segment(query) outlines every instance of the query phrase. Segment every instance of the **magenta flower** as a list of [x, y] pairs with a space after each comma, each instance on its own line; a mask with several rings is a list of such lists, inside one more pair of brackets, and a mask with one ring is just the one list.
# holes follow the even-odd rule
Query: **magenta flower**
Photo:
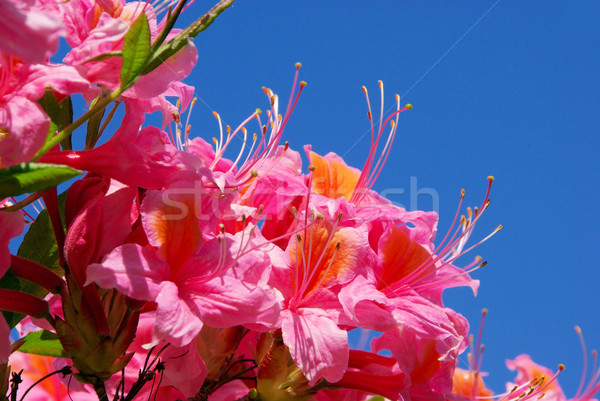
[[517, 374], [514, 385], [511, 383], [507, 383], [507, 388], [511, 388], [515, 385], [519, 386], [519, 390], [515, 392], [513, 399], [522, 394], [526, 394], [529, 389], [533, 388], [539, 397], [543, 392], [545, 400], [554, 401], [566, 401], [566, 398], [557, 380], [554, 372], [547, 368], [539, 365], [532, 361], [531, 356], [522, 353], [513, 360], [507, 360], [506, 365], [511, 370], [516, 370]]
[[389, 350], [398, 363], [400, 369], [409, 379], [410, 384], [401, 392], [401, 399], [410, 399], [414, 401], [443, 401], [452, 388], [452, 379], [455, 366], [455, 360], [445, 360], [437, 350], [436, 341], [418, 336], [409, 328], [405, 329], [399, 328], [387, 332], [372, 340], [371, 347], [376, 353], [385, 350]]
[[59, 19], [46, 7], [37, 0], [5, 0], [0, 3], [0, 24], [3, 28], [0, 32], [0, 51], [10, 55], [15, 56], [28, 63], [36, 63], [43, 62], [57, 50], [59, 37], [64, 33], [64, 29]]
[[[135, 398], [140, 400], [153, 399], [161, 399], [165, 400], [186, 399], [192, 397], [200, 390], [207, 373], [207, 369], [196, 348], [194, 342], [182, 347], [168, 346], [160, 354], [160, 358], [164, 363], [164, 371], [158, 374], [162, 376], [158, 386], [145, 385]], [[141, 315], [134, 340], [127, 352], [135, 352], [134, 356], [125, 369], [125, 382], [126, 388], [130, 388], [139, 379], [139, 372], [143, 370], [147, 358], [154, 358], [159, 350], [166, 346], [164, 342], [158, 343], [151, 353], [147, 345], [152, 344], [153, 332], [156, 316], [152, 312]], [[108, 392], [112, 394], [118, 391], [121, 380], [121, 375], [115, 375], [107, 384]]]
[[273, 293], [259, 285], [264, 273], [268, 274], [270, 267], [270, 259], [265, 253], [248, 246], [254, 230], [249, 229], [235, 235], [225, 234], [205, 237], [202, 233], [204, 227], [212, 221], [212, 216], [204, 222], [195, 212], [199, 204], [206, 203], [211, 211], [219, 210], [219, 197], [203, 194], [197, 204], [194, 194], [178, 192], [174, 191], [149, 191], [142, 205], [142, 221], [151, 247], [144, 247], [134, 244], [126, 244], [115, 249], [99, 264], [88, 266], [88, 282], [94, 281], [103, 288], [114, 288], [134, 299], [154, 301], [157, 305], [154, 342], [165, 340], [176, 346], [189, 344], [205, 324], [215, 327], [228, 327], [243, 324], [257, 324], [272, 327], [278, 316], [279, 307]]
[[[86, 78], [91, 82], [115, 90], [121, 85], [120, 74], [122, 63], [122, 57], [112, 57], [104, 60], [88, 61], [104, 54], [122, 50], [125, 35], [141, 13], [145, 13], [149, 24], [151, 40], [155, 39], [164, 27], [165, 20], [157, 24], [157, 17], [151, 4], [146, 2], [94, 1], [88, 2], [73, 1], [68, 4], [55, 6], [61, 9], [67, 29], [67, 40], [73, 49], [62, 60], [67, 64], [84, 68]], [[178, 95], [182, 100], [184, 110], [191, 99], [189, 87], [179, 82], [189, 74], [197, 61], [197, 51], [191, 40], [182, 50], [162, 63], [159, 67], [141, 78], [122, 95], [138, 102], [137, 107], [147, 112], [162, 109], [166, 122], [172, 119], [173, 107], [164, 97]], [[169, 33], [167, 40], [177, 33], [175, 29]]]
[[337, 297], [340, 290], [357, 276], [366, 272], [366, 264], [373, 260], [372, 253], [368, 245], [367, 234], [364, 225], [358, 228], [346, 227], [338, 227], [339, 219], [331, 223], [326, 218], [322, 221], [309, 221], [308, 226], [290, 239], [285, 253], [285, 268], [274, 267], [271, 284], [281, 291], [285, 299], [284, 308], [282, 312], [282, 332], [284, 343], [289, 347], [292, 358], [312, 385], [322, 378], [334, 383], [341, 379], [348, 366], [348, 339], [346, 331], [338, 326], [340, 320], [349, 321]]
[[0, 168], [29, 161], [44, 144], [49, 133], [50, 119], [36, 101], [43, 96], [46, 87], [51, 87], [57, 94], [66, 95], [88, 91], [90, 87], [89, 82], [82, 77], [77, 69], [69, 66], [49, 64], [45, 65], [35, 65], [25, 64], [19, 60], [5, 54], [0, 53], [0, 108]]
[[[65, 379], [60, 375], [54, 374], [31, 389], [24, 400], [43, 401], [51, 400], [54, 401], [69, 401], [73, 399], [84, 401], [93, 401], [99, 399], [89, 385], [84, 385], [74, 380]], [[64, 367], [68, 364], [68, 360], [32, 354], [27, 354], [16, 351], [10, 357], [9, 364], [13, 372], [23, 371], [22, 377], [23, 381], [20, 385], [18, 394], [20, 400], [24, 394], [36, 381], [53, 372]]]

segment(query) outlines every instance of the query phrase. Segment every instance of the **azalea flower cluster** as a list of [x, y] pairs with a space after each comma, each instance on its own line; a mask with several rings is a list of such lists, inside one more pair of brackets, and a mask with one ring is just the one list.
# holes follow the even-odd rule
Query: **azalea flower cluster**
[[[408, 211], [391, 203], [372, 189], [390, 153], [401, 113], [412, 107], [397, 100], [394, 113], [383, 115], [383, 85], [380, 81], [381, 114], [375, 119], [364, 87], [372, 133], [369, 151], [361, 170], [350, 166], [334, 153], [322, 155], [304, 146], [305, 159], [284, 140], [283, 132], [306, 83], [298, 81], [299, 63], [286, 110], [281, 112], [279, 96], [264, 87], [269, 107], [264, 114], [258, 109], [236, 128], [225, 127], [215, 112], [219, 130], [212, 144], [197, 136], [179, 115], [194, 104], [193, 88], [181, 82], [198, 60], [192, 39], [232, 3], [224, 0], [184, 30], [172, 28], [178, 16], [189, 4], [182, 0], [171, 4], [117, 0], [19, 1], [0, 2], [0, 18], [6, 21], [0, 42], [0, 230], [0, 389], [0, 400], [34, 399], [53, 400], [363, 400], [384, 398], [394, 400], [537, 399], [542, 394], [553, 400], [565, 400], [554, 375], [522, 355], [508, 365], [520, 372], [511, 391], [495, 396], [483, 385], [478, 348], [469, 337], [469, 325], [464, 317], [442, 303], [444, 289], [466, 285], [476, 294], [478, 283], [469, 274], [485, 264], [479, 256], [463, 267], [455, 261], [501, 228], [471, 246], [467, 243], [478, 220], [488, 207], [492, 178], [480, 204], [461, 215], [464, 190], [450, 231], [436, 241], [438, 217], [434, 212]], [[380, 332], [366, 351], [349, 348], [348, 332], [360, 329]], [[97, 144], [119, 109], [125, 109], [121, 124], [101, 145]], [[470, 370], [457, 369], [457, 357], [471, 345], [474, 358]], [[87, 103], [87, 111], [74, 121], [71, 97], [80, 94]], [[49, 62], [61, 37], [71, 46], [60, 63]], [[578, 391], [577, 399], [590, 399], [598, 390], [598, 371], [587, 389]], [[7, 243], [27, 228], [17, 255], [11, 254]], [[148, 113], [162, 112], [162, 127], [144, 124]], [[86, 126], [84, 149], [75, 149], [71, 138], [83, 133]], [[30, 210], [39, 197], [43, 199], [43, 212]], [[59, 196], [58, 183], [68, 188]], [[85, 171], [83, 178], [67, 181]]]

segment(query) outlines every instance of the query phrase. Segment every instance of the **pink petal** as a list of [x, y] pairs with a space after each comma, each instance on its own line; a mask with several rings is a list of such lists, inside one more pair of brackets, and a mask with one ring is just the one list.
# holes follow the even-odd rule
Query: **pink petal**
[[170, 279], [170, 271], [168, 265], [156, 255], [156, 250], [142, 247], [136, 244], [126, 244], [117, 248], [105, 257], [101, 264], [90, 264], [87, 269], [87, 283], [96, 282], [101, 288], [114, 288], [132, 298], [142, 300], [155, 300], [162, 289], [162, 283]]
[[197, 62], [198, 54], [193, 42], [189, 41], [185, 47], [165, 61], [158, 67], [147, 75], [142, 76], [134, 86], [126, 91], [123, 95], [135, 98], [151, 98], [164, 93], [170, 86], [174, 82], [179, 81], [187, 77]]
[[104, 196], [103, 200], [104, 204], [104, 210], [109, 212], [104, 213], [102, 245], [98, 255], [103, 255], [110, 251], [117, 246], [122, 244], [131, 231], [130, 215], [134, 200], [137, 193], [136, 189], [128, 187], [124, 187]]
[[171, 282], [165, 282], [162, 286], [161, 290], [156, 298], [157, 308], [153, 339], [153, 343], [155, 344], [163, 340], [168, 342], [177, 347], [182, 347], [191, 343], [201, 330], [203, 323], [190, 309], [187, 303], [180, 298], [180, 294], [176, 285]]
[[91, 84], [82, 74], [84, 73], [81, 67], [76, 67], [65, 65], [46, 64], [42, 65], [33, 65], [28, 71], [30, 75], [27, 77], [27, 81], [17, 93], [32, 100], [40, 99], [44, 94], [46, 87], [51, 87], [54, 91], [64, 95], [79, 93], [83, 93], [92, 95], [96, 95], [97, 89], [93, 89]]
[[397, 324], [391, 312], [390, 303], [385, 295], [376, 289], [373, 282], [362, 276], [357, 276], [352, 282], [342, 288], [339, 294], [339, 299], [347, 315], [351, 316], [353, 321], [350, 323], [354, 326], [379, 331], [385, 331], [390, 329]]
[[[517, 370], [517, 375], [515, 379], [515, 384], [520, 386], [524, 385], [533, 379], [543, 377], [545, 381], [544, 384], [548, 383], [548, 380], [554, 376], [554, 372], [549, 369], [534, 362], [528, 354], [521, 354], [513, 360], [506, 360], [506, 364], [509, 370]], [[557, 401], [565, 401], [566, 398], [557, 380], [554, 380], [549, 386], [544, 389], [544, 400]], [[512, 388], [513, 386], [512, 382], [506, 385]], [[580, 399], [575, 397], [574, 401]], [[587, 398], [582, 397], [582, 400]]]
[[[20, 96], [13, 96], [6, 104], [4, 99], [0, 99], [0, 167], [6, 167], [31, 160], [35, 154], [42, 146], [45, 142], [50, 126], [50, 120], [38, 104]], [[7, 133], [2, 132], [5, 128]]]
[[87, 78], [92, 82], [106, 85], [114, 89], [120, 82], [120, 70], [122, 63], [122, 58], [116, 57], [101, 61], [86, 63], [90, 59], [103, 54], [119, 50], [121, 49], [123, 38], [129, 29], [129, 25], [120, 19], [113, 18], [106, 13], [102, 13], [96, 26], [84, 40], [80, 44], [76, 46], [65, 56], [63, 60], [66, 64], [73, 65], [83, 65], [87, 70]]
[[286, 310], [282, 312], [283, 321], [282, 332], [284, 342], [289, 348], [291, 356], [313, 386], [321, 377], [332, 383], [341, 380], [348, 366], [349, 353], [347, 332], [341, 329], [326, 315], [320, 309], [302, 308], [296, 311]]
[[441, 358], [451, 358], [457, 355], [464, 345], [468, 334], [468, 324], [455, 313], [449, 313], [449, 309], [440, 306], [433, 303], [418, 295], [408, 293], [401, 296], [391, 299], [395, 307], [392, 313], [399, 324], [403, 327], [409, 328], [423, 338], [432, 339], [436, 340], [436, 350], [441, 354]]
[[46, 12], [38, 11], [33, 11], [25, 12], [19, 9], [9, 1], [0, 1], [0, 24], [2, 28], [0, 31], [0, 50], [8, 54], [16, 56], [26, 62], [32, 63], [37, 62], [42, 62], [57, 50], [59, 36], [63, 33], [64, 30], [60, 21]]
[[276, 323], [279, 313], [279, 306], [273, 294], [262, 288], [244, 282], [228, 274], [224, 275], [206, 282], [194, 284], [191, 280], [181, 285], [180, 291], [182, 295], [188, 302], [194, 313], [198, 314], [204, 322], [210, 326], [220, 328], [248, 324], [258, 324], [271, 327]]

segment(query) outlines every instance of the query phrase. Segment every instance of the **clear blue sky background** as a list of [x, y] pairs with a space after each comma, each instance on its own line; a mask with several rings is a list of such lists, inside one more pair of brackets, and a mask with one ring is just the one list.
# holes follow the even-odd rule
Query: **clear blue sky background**
[[[559, 379], [568, 396], [574, 396], [581, 373], [581, 351], [572, 326], [581, 325], [589, 347], [600, 347], [600, 262], [596, 258], [600, 241], [599, 186], [600, 152], [600, 2], [593, 0], [566, 2], [495, 0], [450, 2], [436, 1], [315, 1], [239, 0], [194, 41], [200, 54], [198, 65], [186, 82], [195, 86], [199, 101], [192, 114], [192, 135], [209, 139], [219, 131], [210, 111], [218, 111], [225, 122], [235, 127], [258, 107], [267, 110], [268, 102], [260, 87], [269, 86], [287, 103], [296, 61], [302, 62], [301, 78], [308, 83], [284, 135], [296, 151], [309, 142], [318, 153], [337, 152], [351, 165], [361, 168], [368, 153], [366, 106], [361, 86], [368, 86], [376, 115], [379, 109], [378, 79], [385, 82], [387, 109], [393, 105], [395, 92], [403, 96], [402, 103], [413, 103], [414, 109], [401, 115], [398, 134], [393, 151], [374, 189], [394, 194], [390, 199], [409, 208], [432, 210], [435, 206], [428, 195], [417, 196], [410, 182], [439, 194], [440, 233], [445, 234], [454, 215], [461, 187], [467, 190], [466, 205], [479, 205], [487, 187], [486, 176], [495, 175], [491, 206], [476, 229], [473, 240], [483, 238], [500, 223], [505, 228], [463, 261], [467, 263], [478, 253], [490, 264], [473, 275], [482, 282], [477, 299], [466, 289], [449, 290], [445, 299], [448, 305], [466, 316], [476, 331], [482, 307], [490, 309], [482, 340], [486, 345], [484, 369], [491, 373], [486, 381], [499, 393], [514, 375], [506, 370], [503, 361], [526, 351], [538, 362], [554, 368], [559, 362], [568, 366]], [[213, 5], [210, 1], [198, 0], [187, 11], [179, 25], [192, 21]]]
[[[268, 105], [260, 87], [269, 86], [287, 102], [296, 61], [302, 62], [301, 79], [309, 82], [286, 131], [286, 138], [297, 151], [308, 142], [320, 153], [335, 151], [353, 165], [361, 168], [368, 152], [366, 106], [360, 85], [367, 85], [378, 111], [377, 79], [385, 82], [387, 107], [392, 106], [395, 92], [405, 96], [401, 102], [414, 104], [414, 109], [401, 115], [399, 133], [393, 152], [375, 186], [376, 190], [405, 189], [391, 199], [410, 208], [410, 177], [416, 177], [418, 188], [432, 188], [439, 194], [440, 231], [445, 234], [454, 214], [461, 187], [467, 190], [466, 204], [480, 205], [490, 175], [496, 176], [491, 205], [472, 238], [482, 238], [500, 223], [505, 229], [473, 253], [482, 255], [490, 264], [473, 275], [482, 281], [478, 298], [465, 289], [450, 290], [445, 298], [448, 305], [466, 315], [476, 329], [482, 307], [489, 309], [483, 340], [486, 345], [484, 368], [495, 391], [503, 391], [505, 381], [515, 376], [504, 368], [504, 360], [527, 351], [536, 360], [553, 368], [562, 362], [568, 367], [559, 379], [569, 397], [575, 394], [581, 370], [581, 351], [572, 326], [581, 325], [589, 347], [600, 347], [600, 263], [596, 257], [600, 240], [599, 187], [600, 152], [600, 3], [596, 1], [553, 2], [539, 1], [361, 1], [297, 2], [270, 0], [238, 1], [195, 40], [200, 56], [198, 65], [186, 82], [195, 86], [200, 101], [193, 113], [193, 134], [211, 138], [218, 130], [210, 111], [217, 110], [226, 122], [235, 126], [257, 107], [265, 110]], [[209, 8], [211, 2], [197, 0], [188, 11], [187, 21]], [[416, 208], [432, 210], [431, 197], [419, 196]]]

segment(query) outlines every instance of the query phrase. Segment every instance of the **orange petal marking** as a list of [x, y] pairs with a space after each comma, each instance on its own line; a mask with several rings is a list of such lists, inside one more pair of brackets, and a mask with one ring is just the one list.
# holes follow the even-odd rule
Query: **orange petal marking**
[[349, 167], [340, 159], [336, 157], [321, 156], [311, 151], [310, 154], [310, 162], [315, 167], [315, 171], [313, 172], [312, 189], [315, 193], [325, 196], [332, 199], [343, 197], [349, 200], [355, 189], [360, 176], [360, 171]]

